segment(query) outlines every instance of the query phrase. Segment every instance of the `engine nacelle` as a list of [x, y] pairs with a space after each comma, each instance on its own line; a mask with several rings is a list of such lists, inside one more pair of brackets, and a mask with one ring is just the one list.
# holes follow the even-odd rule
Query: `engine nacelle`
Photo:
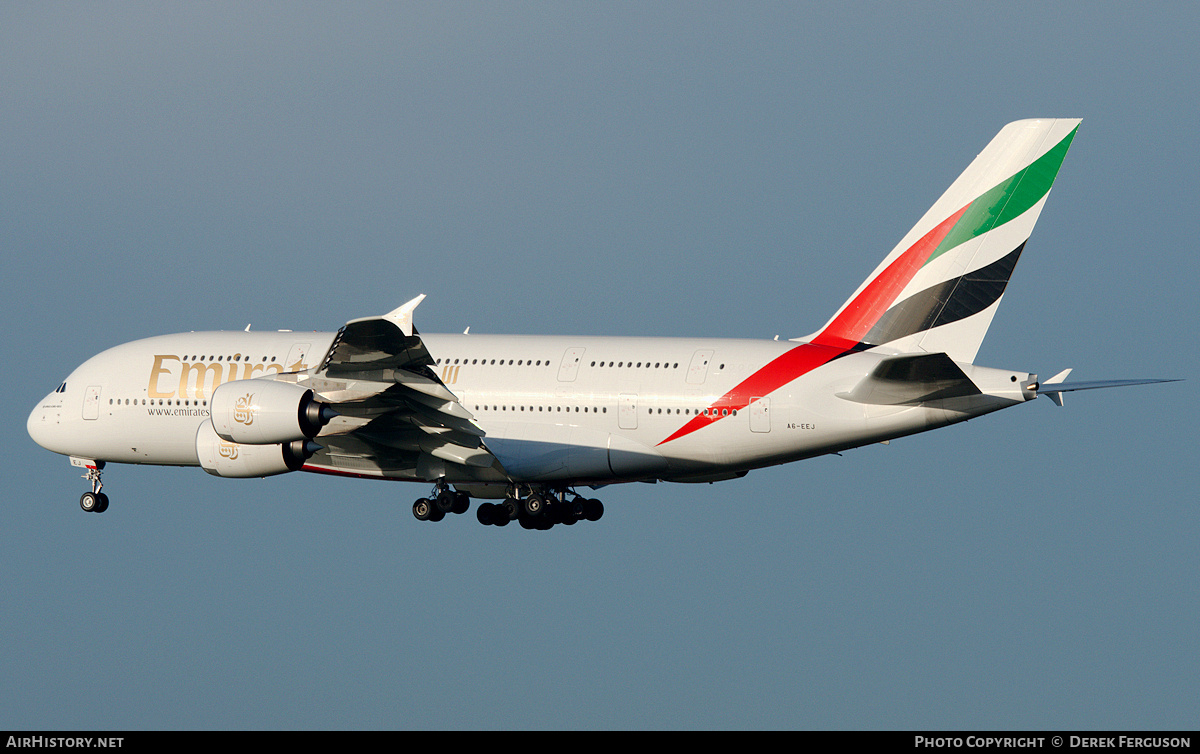
[[215, 432], [211, 420], [207, 420], [199, 426], [196, 437], [196, 451], [199, 464], [206, 472], [220, 477], [233, 478], [264, 477], [299, 470], [305, 462], [320, 446], [307, 439], [278, 444], [240, 444], [224, 440]]
[[216, 434], [222, 439], [232, 443], [258, 445], [278, 444], [313, 438], [328, 421], [337, 414], [327, 405], [315, 400], [313, 390], [291, 383], [260, 379], [227, 382], [217, 387], [210, 400], [212, 424]]

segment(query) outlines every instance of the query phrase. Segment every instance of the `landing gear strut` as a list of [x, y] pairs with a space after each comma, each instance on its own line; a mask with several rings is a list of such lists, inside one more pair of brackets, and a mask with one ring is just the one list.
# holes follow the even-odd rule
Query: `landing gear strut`
[[83, 478], [91, 483], [92, 490], [83, 494], [80, 499], [80, 507], [85, 512], [104, 513], [109, 507], [109, 498], [102, 490], [101, 472], [104, 464], [98, 461], [95, 467], [88, 467]]

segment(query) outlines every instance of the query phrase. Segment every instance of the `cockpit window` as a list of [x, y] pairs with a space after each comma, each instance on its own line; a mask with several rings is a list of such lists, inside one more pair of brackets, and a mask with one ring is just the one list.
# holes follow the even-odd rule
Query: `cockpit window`
[[66, 382], [63, 382], [58, 388], [55, 392], [60, 393], [64, 393], [66, 390]]

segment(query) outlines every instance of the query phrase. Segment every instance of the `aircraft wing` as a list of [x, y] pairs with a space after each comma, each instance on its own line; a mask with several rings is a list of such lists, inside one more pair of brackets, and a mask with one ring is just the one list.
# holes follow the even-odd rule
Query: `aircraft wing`
[[386, 315], [352, 320], [340, 329], [319, 368], [302, 382], [339, 413], [315, 440], [323, 447], [308, 462], [318, 470], [372, 476], [420, 478], [432, 481], [443, 477], [453, 481], [501, 481], [508, 478], [501, 464], [483, 442], [484, 433], [471, 414], [430, 368], [434, 362], [412, 322], [413, 309], [425, 298], [422, 294]]

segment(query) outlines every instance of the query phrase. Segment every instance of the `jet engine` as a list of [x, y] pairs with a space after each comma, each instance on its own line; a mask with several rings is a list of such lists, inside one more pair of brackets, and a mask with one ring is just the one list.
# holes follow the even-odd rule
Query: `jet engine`
[[307, 459], [321, 447], [310, 440], [304, 439], [275, 444], [242, 444], [224, 440], [215, 431], [211, 420], [207, 420], [199, 426], [196, 437], [196, 451], [199, 464], [205, 471], [216, 476], [231, 478], [264, 477], [299, 470]]
[[210, 400], [213, 429], [220, 438], [232, 443], [258, 445], [277, 444], [313, 438], [337, 413], [326, 404], [315, 400], [313, 391], [295, 384], [270, 380], [252, 379], [224, 383], [217, 387]]

